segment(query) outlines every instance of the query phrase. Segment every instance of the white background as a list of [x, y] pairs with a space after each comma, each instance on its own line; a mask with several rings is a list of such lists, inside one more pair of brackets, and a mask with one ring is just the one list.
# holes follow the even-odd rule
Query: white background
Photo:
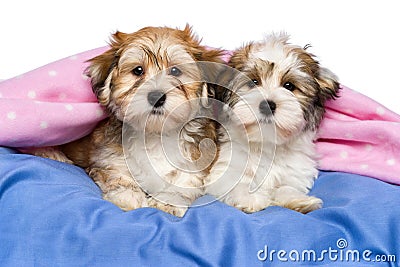
[[35, 0], [2, 0], [0, 4], [0, 79], [7, 79], [56, 60], [94, 48], [106, 45], [109, 35], [116, 30], [132, 32], [146, 26], [167, 26], [183, 28], [186, 23], [191, 24], [197, 34], [203, 38], [203, 43], [212, 46], [233, 49], [248, 41], [261, 39], [263, 35], [272, 31], [287, 31], [292, 37], [292, 42], [302, 46], [309, 43], [313, 46], [310, 51], [317, 55], [322, 65], [329, 68], [339, 76], [341, 83], [371, 97], [400, 114], [400, 69], [397, 65], [400, 61], [400, 46], [399, 42], [400, 30], [400, 12], [398, 1], [383, 0], [377, 1], [319, 0], [229, 1], [208, 0], [194, 1], [168, 0], [164, 1], [80, 0], [51, 1]]

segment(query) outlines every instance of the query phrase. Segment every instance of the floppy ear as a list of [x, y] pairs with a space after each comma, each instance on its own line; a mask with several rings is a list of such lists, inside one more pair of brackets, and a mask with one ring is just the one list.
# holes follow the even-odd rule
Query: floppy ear
[[318, 93], [318, 105], [322, 106], [323, 107], [326, 100], [330, 99], [334, 99], [338, 97], [338, 93], [340, 88], [337, 76], [328, 69], [326, 68], [320, 67], [317, 71], [315, 78], [317, 82], [319, 85], [320, 89]]
[[307, 120], [305, 130], [311, 129], [312, 130], [316, 130], [319, 126], [320, 123], [323, 118], [325, 111], [325, 102], [330, 99], [334, 99], [338, 97], [338, 92], [340, 88], [338, 80], [335, 74], [326, 68], [318, 67], [314, 75], [314, 78], [318, 87], [318, 90], [313, 103], [310, 103], [311, 105], [306, 106], [305, 112]]
[[110, 40], [110, 44], [111, 48], [109, 50], [98, 56], [87, 61], [90, 63], [90, 64], [86, 70], [86, 74], [91, 78], [91, 83], [93, 91], [97, 97], [100, 103], [105, 106], [109, 104], [110, 97], [112, 84], [112, 79], [111, 74], [118, 64], [119, 56], [119, 49], [124, 41], [127, 37], [127, 34], [123, 33], [117, 31], [115, 34], [113, 34]]
[[92, 89], [101, 104], [104, 106], [108, 105], [111, 91], [110, 85], [110, 81], [106, 83], [107, 78], [109, 77], [112, 71], [115, 67], [117, 63], [117, 58], [116, 53], [114, 49], [110, 49], [102, 54], [90, 60], [89, 59], [90, 64], [86, 71], [87, 75], [91, 78]]

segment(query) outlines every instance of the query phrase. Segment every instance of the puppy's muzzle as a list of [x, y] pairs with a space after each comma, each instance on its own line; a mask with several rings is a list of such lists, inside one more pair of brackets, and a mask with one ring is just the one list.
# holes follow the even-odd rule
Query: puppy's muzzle
[[159, 108], [159, 107], [163, 106], [166, 100], [166, 94], [165, 94], [161, 91], [152, 91], [148, 93], [147, 97], [149, 104], [155, 108]]
[[264, 100], [260, 102], [259, 106], [259, 110], [261, 113], [262, 114], [266, 116], [269, 116], [274, 114], [276, 109], [276, 103], [272, 101], [268, 100], [269, 101]]

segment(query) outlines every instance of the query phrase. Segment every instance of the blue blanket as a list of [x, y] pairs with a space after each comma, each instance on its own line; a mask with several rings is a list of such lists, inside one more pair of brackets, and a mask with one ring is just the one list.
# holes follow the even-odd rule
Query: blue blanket
[[[368, 177], [338, 172], [321, 172], [310, 194], [324, 199], [324, 208], [305, 215], [280, 207], [270, 207], [263, 211], [249, 215], [217, 201], [202, 207], [190, 208], [186, 215], [181, 219], [152, 208], [144, 208], [128, 212], [124, 212], [109, 202], [102, 200], [100, 190], [80, 168], [50, 160], [17, 153], [8, 149], [0, 148], [0, 266], [180, 266], [273, 266], [399, 266], [400, 256], [400, 188]], [[208, 201], [210, 197], [206, 196], [197, 201]]]

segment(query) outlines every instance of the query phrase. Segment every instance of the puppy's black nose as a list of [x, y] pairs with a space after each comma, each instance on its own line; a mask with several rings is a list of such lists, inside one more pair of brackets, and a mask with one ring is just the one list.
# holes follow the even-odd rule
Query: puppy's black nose
[[261, 113], [267, 116], [270, 115], [274, 114], [275, 110], [276, 110], [276, 106], [275, 102], [268, 100], [269, 101], [263, 100], [259, 105], [259, 109]]
[[152, 91], [150, 92], [149, 92], [147, 97], [149, 104], [156, 108], [160, 107], [165, 103], [166, 97], [166, 96], [163, 92], [159, 91]]

